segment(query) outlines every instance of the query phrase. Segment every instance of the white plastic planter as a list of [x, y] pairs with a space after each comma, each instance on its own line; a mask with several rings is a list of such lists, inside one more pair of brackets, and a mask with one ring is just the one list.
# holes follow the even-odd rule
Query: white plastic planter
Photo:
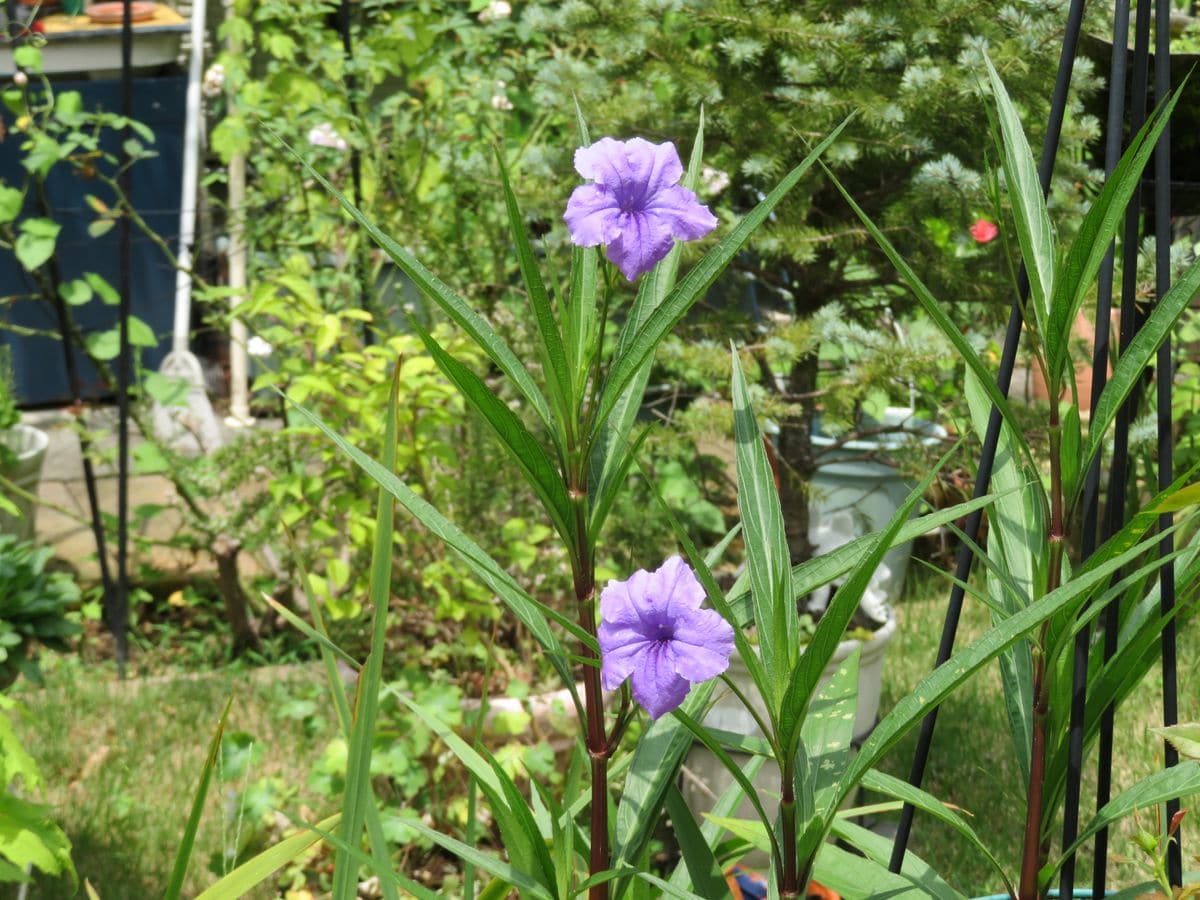
[[[45, 432], [24, 424], [18, 424], [0, 432], [0, 441], [17, 455], [17, 459], [14, 465], [3, 470], [4, 477], [29, 494], [36, 495], [49, 443], [49, 437]], [[36, 520], [36, 505], [32, 500], [5, 495], [18, 508], [21, 516], [15, 517], [0, 509], [0, 533], [14, 535], [23, 540], [30, 540], [34, 537]]]
[[[897, 621], [893, 611], [884, 626], [868, 641], [842, 640], [825, 671], [823, 683], [831, 678], [841, 664], [856, 648], [860, 647], [858, 700], [854, 728], [855, 742], [865, 739], [874, 727], [879, 711], [886, 649], [896, 633]], [[722, 763], [705, 747], [695, 744], [687, 757], [681, 793], [697, 817], [711, 809], [715, 801], [734, 781]], [[762, 733], [751, 715], [732, 692], [719, 683], [714, 692], [715, 701], [704, 719], [705, 726], [749, 736], [761, 737]], [[765, 709], [741, 657], [736, 652], [731, 659], [728, 674], [745, 696], [754, 703], [761, 717], [766, 718]], [[752, 783], [765, 797], [779, 793], [778, 769], [768, 762], [760, 771]], [[756, 814], [749, 800], [744, 798], [734, 817], [754, 819]], [[730, 753], [734, 761], [749, 762], [749, 754]]]
[[[811, 440], [818, 454], [818, 467], [811, 484], [809, 537], [816, 547], [818, 555], [828, 552], [856, 537], [885, 528], [915, 485], [886, 460], [915, 440], [926, 446], [935, 445], [947, 436], [946, 430], [935, 424], [915, 418], [911, 408], [889, 407], [878, 425], [883, 428], [904, 428], [852, 440], [838, 447], [834, 437], [815, 431]], [[869, 595], [889, 604], [899, 598], [913, 546], [909, 543], [894, 547], [887, 553], [869, 588]], [[871, 609], [863, 610], [878, 619]]]

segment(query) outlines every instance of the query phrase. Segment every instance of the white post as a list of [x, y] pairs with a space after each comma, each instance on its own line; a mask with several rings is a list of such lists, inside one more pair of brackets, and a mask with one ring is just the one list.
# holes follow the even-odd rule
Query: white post
[[[238, 151], [231, 156], [228, 173], [229, 233], [228, 262], [231, 293], [230, 306], [233, 313], [243, 300], [247, 283], [246, 272], [247, 252], [245, 230], [245, 212], [246, 156]], [[230, 413], [225, 424], [234, 427], [243, 427], [252, 424], [249, 401], [247, 353], [248, 330], [241, 320], [233, 318], [230, 329]], [[237, 115], [235, 90], [230, 86], [227, 90], [227, 107], [229, 116]], [[231, 37], [229, 51], [235, 55], [241, 51], [240, 40]], [[234, 4], [230, 2], [226, 9], [232, 14]]]

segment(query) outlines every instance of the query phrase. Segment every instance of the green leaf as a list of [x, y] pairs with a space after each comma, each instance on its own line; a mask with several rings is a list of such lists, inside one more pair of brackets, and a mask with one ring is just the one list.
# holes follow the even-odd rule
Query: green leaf
[[851, 120], [852, 116], [846, 119], [831, 133], [797, 166], [728, 234], [699, 261], [651, 314], [613, 361], [603, 387], [595, 421], [597, 428], [602, 425], [646, 360], [650, 358], [662, 340], [715, 281], [757, 228], [838, 136]]
[[1192, 794], [1200, 792], [1200, 762], [1188, 760], [1144, 778], [1108, 802], [1081, 831], [1075, 841], [1052, 863], [1043, 868], [1039, 874], [1041, 883], [1047, 884], [1059, 870], [1068, 856], [1100, 830], [1140, 809]]
[[309, 829], [286, 838], [234, 869], [214, 884], [197, 895], [196, 900], [236, 900], [243, 897], [277, 871], [286, 865], [305, 856], [311, 846], [321, 840], [321, 832], [332, 828], [341, 816], [337, 814], [326, 819]]
[[378, 484], [389, 492], [422, 524], [451, 548], [486, 585], [494, 591], [544, 649], [549, 660], [572, 693], [573, 702], [579, 710], [581, 705], [575, 689], [575, 677], [564, 650], [548, 624], [547, 617], [554, 620], [595, 653], [599, 652], [597, 641], [568, 618], [530, 597], [503, 568], [458, 528], [389, 471], [356, 448], [334, 431], [318, 416], [303, 406], [291, 401], [298, 413], [321, 431], [345, 454]]
[[752, 603], [762, 659], [771, 693], [764, 697], [772, 719], [776, 718], [798, 650], [798, 621], [790, 588], [790, 553], [775, 480], [755, 417], [737, 351], [732, 350], [732, 397], [734, 412], [735, 450], [739, 505], [750, 574]]
[[691, 878], [691, 887], [702, 896], [711, 900], [719, 900], [729, 896], [728, 884], [714, 855], [677, 787], [673, 783], [667, 792], [666, 807], [672, 822], [673, 832], [679, 844], [683, 859]]
[[1000, 411], [1004, 420], [1012, 429], [1015, 444], [1025, 459], [1032, 461], [1032, 456], [1027, 443], [1023, 440], [1020, 422], [1015, 418], [1007, 399], [999, 389], [993, 376], [965, 337], [957, 324], [953, 322], [926, 286], [837, 178], [827, 167], [822, 166], [828, 178], [855, 213], [908, 286], [932, 322], [953, 346], [987, 391], [990, 400]]
[[549, 406], [528, 372], [509, 348], [485, 320], [475, 312], [465, 300], [439, 279], [414, 256], [389, 237], [276, 133], [270, 133], [298, 160], [308, 173], [340, 203], [344, 211], [362, 227], [428, 299], [435, 303], [478, 344], [483, 351], [514, 384], [548, 428], [553, 429]]
[[[679, 767], [693, 743], [690, 732], [677, 719], [665, 716], [650, 724], [634, 750], [617, 809], [612, 857], [614, 866], [632, 865], [639, 857], [649, 840], [658, 821], [668, 789], [678, 776]], [[680, 709], [692, 717], [701, 716], [708, 705], [715, 683], [710, 681], [694, 688]]]
[[553, 900], [552, 895], [540, 884], [528, 875], [492, 855], [481, 851], [432, 828], [431, 829], [418, 819], [410, 821], [406, 820], [406, 824], [460, 859], [493, 876], [500, 879], [518, 889], [523, 897], [527, 895], [542, 900]]
[[[375, 804], [370, 768], [386, 644], [388, 609], [391, 587], [394, 506], [392, 494], [381, 486], [378, 493], [378, 504], [370, 570], [369, 595], [373, 608], [370, 650], [365, 664], [359, 675], [352, 728], [349, 743], [341, 826], [341, 837], [347, 845], [357, 846], [365, 823], [367, 806]], [[390, 475], [394, 473], [396, 457], [397, 408], [400, 370], [397, 366], [392, 380], [384, 428], [382, 469]], [[357, 863], [342, 850], [336, 854], [332, 888], [333, 900], [357, 900]]]
[[54, 255], [57, 237], [61, 229], [59, 225], [47, 219], [26, 219], [20, 223], [20, 233], [17, 237], [14, 246], [14, 253], [21, 265], [28, 271], [35, 271]]
[[120, 295], [106, 280], [96, 273], [88, 272], [83, 277], [86, 282], [106, 305], [115, 306], [120, 304]]
[[1072, 327], [1083, 304], [1090, 295], [1092, 284], [1122, 222], [1126, 208], [1139, 184], [1143, 170], [1184, 88], [1182, 83], [1167, 103], [1150, 118], [1134, 138], [1091, 206], [1057, 272], [1050, 308], [1049, 332], [1054, 335], [1048, 364], [1056, 379], [1062, 377], [1067, 367]]
[[135, 315], [129, 315], [128, 320], [128, 326], [129, 342], [131, 346], [148, 347], [157, 347], [157, 339], [149, 325]]
[[1121, 405], [1139, 382], [1152, 358], [1200, 289], [1200, 260], [1197, 260], [1178, 278], [1165, 295], [1159, 298], [1148, 318], [1115, 364], [1113, 374], [1105, 386], [1091, 415], [1087, 444], [1081, 460], [1081, 469], [1086, 471], [1101, 444]]
[[560, 445], [566, 447], [567, 437], [575, 427], [577, 405], [574, 395], [574, 380], [570, 375], [561, 332], [525, 230], [525, 225], [501, 153], [497, 147], [496, 154], [510, 228], [516, 247], [519, 267], [527, 290], [537, 329], [541, 357], [552, 405], [558, 414], [563, 433], [560, 438]]
[[824, 844], [816, 858], [813, 878], [842, 896], [844, 900], [910, 899], [963, 900], [963, 895], [947, 884], [928, 864], [912, 853], [906, 853], [901, 874], [892, 873], [887, 867], [890, 857], [892, 841], [849, 821], [838, 819], [833, 826], [834, 835], [865, 855], [852, 854], [833, 843]]
[[911, 492], [896, 512], [865, 559], [858, 564], [853, 573], [836, 591], [805, 650], [789, 674], [789, 682], [780, 708], [778, 726], [781, 744], [790, 759], [799, 746], [800, 727], [810, 702], [846, 630], [858, 609], [861, 599], [883, 558], [939, 471], [955, 450], [951, 450]]
[[115, 327], [104, 331], [91, 333], [85, 336], [85, 347], [88, 354], [98, 360], [103, 361], [111, 361], [118, 357], [120, 349], [119, 332]]
[[996, 103], [1000, 127], [1003, 137], [1001, 149], [1003, 170], [1014, 215], [1018, 241], [1030, 283], [1030, 298], [1038, 327], [1053, 355], [1057, 336], [1047, 331], [1049, 319], [1049, 302], [1053, 292], [1056, 257], [1054, 235], [1047, 211], [1043, 191], [1035, 162], [1018, 114], [990, 58], [985, 52], [984, 57]]
[[20, 213], [24, 202], [24, 193], [17, 189], [0, 183], [0, 224], [7, 224], [15, 220]]
[[42, 55], [39, 48], [30, 44], [25, 44], [13, 49], [12, 54], [13, 63], [18, 67], [29, 72], [38, 73], [42, 71]]
[[550, 458], [520, 420], [505, 403], [495, 396], [476, 374], [448, 354], [435, 339], [414, 319], [410, 324], [440, 369], [459, 391], [467, 402], [482, 418], [519, 468], [541, 501], [551, 521], [567, 546], [576, 547], [576, 529], [572, 506], [562, 479]]
[[713, 733], [699, 724], [680, 707], [674, 710], [672, 715], [686, 727], [698, 741], [717, 757], [744, 792], [754, 808], [766, 835], [771, 856], [776, 869], [782, 869], [781, 849], [771, 825], [775, 818], [766, 813], [759, 792], [748, 779], [742, 767], [734, 761], [716, 739]]
[[177, 900], [181, 896], [183, 884], [203, 810], [208, 789], [221, 747], [222, 737], [233, 700], [232, 695], [227, 702], [219, 719], [216, 730], [211, 739], [182, 838], [164, 895], [164, 900]]
[[94, 295], [93, 288], [83, 279], [77, 279], [61, 283], [58, 288], [59, 294], [66, 303], [72, 306], [81, 306], [90, 301]]
[[31, 866], [53, 877], [67, 872], [77, 887], [77, 876], [70, 857], [71, 843], [60, 827], [52, 821], [49, 808], [25, 800], [5, 791], [0, 791], [0, 875], [8, 863], [16, 870], [14, 878], [20, 881], [27, 880], [26, 869]]
[[1182, 756], [1194, 760], [1200, 760], [1200, 723], [1182, 723], [1170, 726], [1150, 728], [1152, 732], [1163, 738]]
[[1078, 407], [1072, 403], [1066, 409], [1061, 422], [1060, 464], [1064, 494], [1068, 497], [1074, 496], [1080, 486], [1080, 450], [1082, 442], [1080, 416]]
[[1138, 557], [1144, 550], [1142, 546], [1136, 546], [1123, 553], [1114, 556], [1095, 569], [1078, 571], [1070, 581], [1044, 596], [1037, 602], [994, 625], [978, 640], [929, 674], [906, 695], [900, 699], [878, 725], [863, 745], [842, 782], [842, 793], [845, 797], [899, 740], [912, 727], [976, 672], [1018, 640], [1029, 635], [1042, 624], [1065, 610], [1073, 610], [1088, 593], [1106, 585], [1112, 573]]
[[862, 787], [901, 800], [945, 823], [967, 840], [993, 869], [1008, 892], [1015, 896], [1015, 891], [1003, 868], [993, 852], [986, 846], [972, 827], [964, 818], [937, 798], [903, 780], [876, 770], [870, 770], [863, 778]]

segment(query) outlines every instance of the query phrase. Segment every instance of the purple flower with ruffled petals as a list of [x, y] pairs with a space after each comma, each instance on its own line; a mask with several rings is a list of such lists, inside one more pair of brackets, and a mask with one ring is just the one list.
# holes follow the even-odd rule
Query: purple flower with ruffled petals
[[639, 137], [624, 142], [607, 137], [575, 152], [575, 170], [594, 183], [578, 186], [570, 197], [564, 217], [574, 243], [580, 247], [607, 246], [606, 255], [630, 281], [650, 270], [670, 252], [675, 240], [695, 240], [709, 233], [719, 222], [692, 191], [678, 184], [684, 171], [677, 151], [673, 143], [654, 144]]
[[681, 705], [692, 685], [714, 678], [725, 671], [735, 644], [732, 626], [717, 611], [700, 608], [706, 594], [691, 569], [679, 556], [672, 556], [656, 571], [637, 570], [627, 581], [610, 581], [601, 594], [601, 622], [598, 634], [602, 657], [602, 687], [615, 691], [627, 678], [631, 679], [633, 697], [656, 719]]

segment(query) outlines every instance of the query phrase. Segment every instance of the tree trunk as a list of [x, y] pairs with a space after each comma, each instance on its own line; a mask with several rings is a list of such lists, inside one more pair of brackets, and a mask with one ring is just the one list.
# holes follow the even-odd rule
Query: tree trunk
[[241, 548], [239, 542], [222, 534], [214, 540], [212, 550], [217, 563], [218, 585], [222, 597], [226, 618], [232, 633], [233, 642], [232, 646], [233, 656], [238, 657], [248, 649], [259, 649], [259, 639], [249, 620], [248, 599], [240, 583], [237, 560]]
[[815, 353], [804, 356], [794, 364], [787, 377], [787, 393], [800, 398], [800, 415], [785, 419], [781, 424], [778, 453], [781, 503], [792, 566], [797, 565], [812, 558], [814, 548], [809, 539], [809, 486], [816, 469], [815, 455], [811, 437], [816, 408], [815, 392], [817, 387], [818, 358]]

